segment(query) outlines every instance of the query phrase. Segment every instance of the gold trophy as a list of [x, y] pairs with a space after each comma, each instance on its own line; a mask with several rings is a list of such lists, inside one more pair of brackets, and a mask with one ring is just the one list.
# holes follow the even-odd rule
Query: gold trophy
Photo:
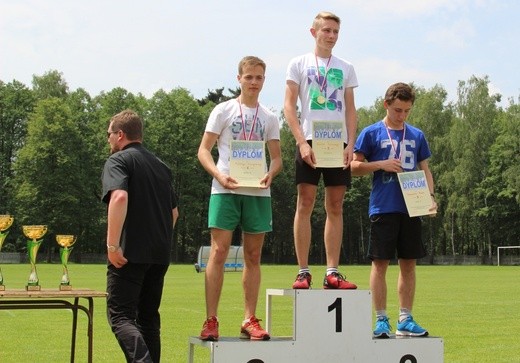
[[[12, 224], [15, 218], [11, 215], [0, 215], [0, 251], [6, 238], [9, 232], [8, 230]], [[5, 286], [3, 284], [3, 277], [2, 272], [0, 267], [0, 291], [4, 291], [5, 290]]]
[[36, 266], [36, 259], [39, 248], [42, 242], [42, 237], [46, 234], [47, 230], [47, 225], [26, 225], [22, 227], [24, 235], [29, 239], [27, 242], [27, 249], [30, 262], [31, 266], [31, 272], [26, 286], [26, 290], [31, 291], [39, 291], [41, 288], [39, 284], [39, 280], [37, 275]]
[[60, 249], [60, 256], [61, 262], [63, 266], [63, 274], [61, 280], [60, 286], [59, 287], [60, 291], [68, 291], [72, 290], [72, 286], [70, 284], [70, 280], [69, 278], [67, 265], [69, 256], [72, 251], [72, 247], [76, 240], [76, 236], [72, 235], [56, 235], [56, 239], [57, 243], [61, 246]]

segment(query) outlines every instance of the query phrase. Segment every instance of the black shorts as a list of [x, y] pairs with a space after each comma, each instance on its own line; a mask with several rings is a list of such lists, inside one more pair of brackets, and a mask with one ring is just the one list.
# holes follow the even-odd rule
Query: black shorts
[[[325, 187], [332, 186], [346, 186], [348, 190], [351, 185], [351, 174], [350, 167], [346, 169], [340, 168], [317, 168], [315, 169], [308, 165], [302, 158], [298, 147], [297, 146], [295, 156], [295, 184], [306, 183], [314, 185], [318, 185], [321, 176], [323, 173], [323, 179]], [[312, 140], [307, 140], [307, 141], [312, 148]], [[345, 143], [344, 147], [346, 147]]]
[[389, 213], [385, 214], [374, 215], [370, 218], [371, 222], [369, 244], [367, 257], [372, 260], [377, 259], [391, 260], [395, 258], [397, 253], [397, 258], [408, 259], [418, 259], [426, 256], [426, 251], [422, 242], [421, 229], [422, 231], [422, 221], [420, 217], [416, 217], [410, 218], [407, 214], [399, 213]]

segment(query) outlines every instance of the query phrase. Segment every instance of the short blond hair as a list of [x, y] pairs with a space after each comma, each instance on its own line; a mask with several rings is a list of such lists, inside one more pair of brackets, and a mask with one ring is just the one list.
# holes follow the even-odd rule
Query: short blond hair
[[242, 58], [238, 66], [238, 74], [241, 75], [243, 74], [243, 71], [245, 67], [250, 66], [254, 67], [257, 66], [261, 66], [263, 69], [265, 74], [266, 69], [266, 65], [264, 61], [261, 59], [255, 56], [247, 56], [243, 58]]
[[337, 22], [340, 26], [341, 22], [340, 18], [336, 15], [330, 12], [322, 11], [317, 14], [313, 22], [312, 27], [317, 30], [317, 29], [321, 28], [323, 20], [332, 20], [336, 22]]

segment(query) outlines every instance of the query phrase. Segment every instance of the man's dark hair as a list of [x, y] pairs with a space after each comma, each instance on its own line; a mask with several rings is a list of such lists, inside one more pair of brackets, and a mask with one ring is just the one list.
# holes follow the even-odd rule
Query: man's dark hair
[[132, 110], [128, 109], [113, 116], [110, 121], [112, 122], [112, 131], [116, 131], [120, 130], [124, 132], [129, 140], [133, 141], [136, 140], [142, 140], [143, 134], [143, 122], [139, 115]]
[[386, 92], [384, 100], [389, 105], [393, 103], [397, 99], [407, 102], [407, 101], [411, 101], [413, 105], [415, 98], [415, 92], [411, 86], [405, 83], [396, 83], [391, 85]]

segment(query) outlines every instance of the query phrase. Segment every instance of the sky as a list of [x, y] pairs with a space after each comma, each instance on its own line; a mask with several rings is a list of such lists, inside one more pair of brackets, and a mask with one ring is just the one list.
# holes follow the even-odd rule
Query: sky
[[355, 91], [356, 107], [370, 107], [394, 82], [411, 82], [427, 89], [440, 84], [448, 93], [448, 101], [456, 100], [459, 81], [467, 81], [473, 76], [489, 78], [491, 91], [502, 95], [502, 105], [507, 106], [512, 98], [517, 104], [520, 97], [520, 21], [520, 0], [331, 0], [313, 1], [291, 0], [145, 0], [46, 0], [0, 0], [0, 80], [7, 83], [17, 80], [30, 87], [34, 75], [40, 76], [53, 69], [61, 72], [71, 91], [83, 87], [92, 97], [118, 87], [150, 97], [160, 89], [167, 91], [180, 87], [187, 89], [196, 98], [204, 98], [209, 91], [222, 87], [236, 89], [237, 64], [244, 55], [256, 55], [267, 63], [266, 80], [259, 101], [279, 112], [283, 106], [286, 67], [291, 58], [312, 51], [315, 44], [309, 30], [316, 14], [323, 10], [333, 12], [341, 18], [341, 30], [333, 54], [353, 63], [360, 86]]

